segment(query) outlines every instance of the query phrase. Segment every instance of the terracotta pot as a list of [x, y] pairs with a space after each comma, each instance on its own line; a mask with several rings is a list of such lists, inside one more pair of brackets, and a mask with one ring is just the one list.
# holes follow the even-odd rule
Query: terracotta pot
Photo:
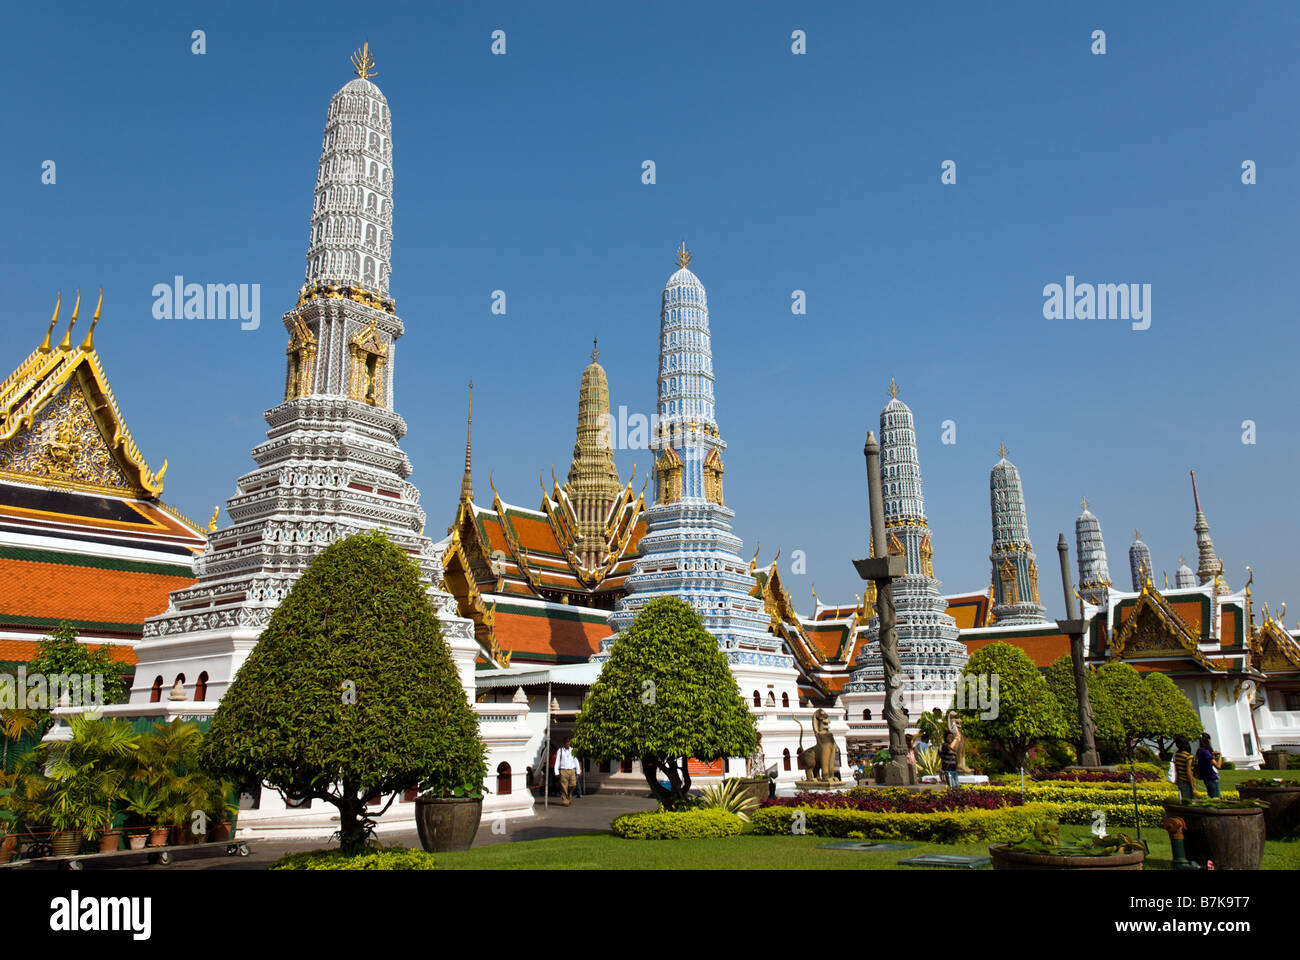
[[63, 830], [55, 833], [53, 837], [53, 855], [58, 856], [74, 855], [79, 851], [83, 837], [80, 830]]
[[1285, 782], [1276, 785], [1260, 786], [1243, 785], [1238, 787], [1238, 795], [1244, 799], [1260, 799], [1268, 802], [1269, 806], [1264, 813], [1267, 839], [1281, 839], [1300, 832], [1300, 783], [1292, 782]]
[[122, 836], [122, 831], [109, 829], [103, 832], [99, 839], [99, 852], [103, 853], [116, 852], [119, 848]]
[[129, 835], [128, 844], [130, 850], [140, 850], [144, 849], [149, 839], [149, 834], [141, 833]]
[[1221, 808], [1184, 806], [1177, 802], [1165, 801], [1163, 805], [1167, 816], [1181, 818], [1186, 825], [1184, 839], [1188, 859], [1204, 864], [1212, 859], [1216, 870], [1258, 870], [1263, 858], [1266, 827], [1263, 808]]
[[227, 842], [231, 836], [230, 822], [222, 820], [214, 823], [211, 826], [209, 838], [211, 842], [218, 843]]
[[149, 829], [149, 846], [154, 847], [160, 847], [168, 845], [168, 840], [171, 828], [166, 826], [156, 826]]
[[0, 841], [0, 863], [8, 863], [15, 857], [17, 853], [19, 837], [16, 833], [5, 833]]
[[480, 822], [483, 802], [482, 798], [453, 798], [425, 799], [419, 798], [415, 801], [417, 827], [423, 849], [429, 852], [443, 852], [470, 850]]
[[1008, 849], [1010, 844], [990, 844], [989, 852], [994, 870], [1074, 870], [1078, 869], [1101, 870], [1142, 870], [1146, 852], [1139, 850], [1131, 853], [1102, 856], [1061, 856], [1020, 852]]

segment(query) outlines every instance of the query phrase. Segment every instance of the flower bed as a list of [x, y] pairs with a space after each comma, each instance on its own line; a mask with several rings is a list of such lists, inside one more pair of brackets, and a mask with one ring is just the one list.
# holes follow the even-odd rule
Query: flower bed
[[1014, 840], [1022, 839], [1038, 821], [1056, 815], [1052, 804], [1010, 804], [991, 809], [985, 808], [917, 813], [866, 810], [845, 806], [822, 807], [775, 805], [762, 808], [752, 816], [754, 833], [769, 835], [790, 834], [800, 825], [806, 833], [826, 837], [846, 837], [857, 834], [875, 838], [925, 841], [943, 843]]
[[611, 829], [616, 835], [625, 839], [702, 839], [735, 836], [741, 833], [744, 824], [739, 817], [725, 811], [713, 809], [701, 809], [675, 812], [651, 811], [620, 816], [612, 822]]
[[[1077, 771], [1042, 772], [1034, 774], [1032, 778], [1034, 782], [1114, 783], [1129, 785], [1129, 775], [1127, 771], [1102, 771], [1081, 770]], [[1160, 774], [1138, 768], [1135, 772], [1135, 779], [1141, 784], [1152, 782], [1166, 782]]]
[[955, 812], [976, 809], [997, 809], [1022, 803], [1019, 795], [982, 793], [969, 789], [950, 791], [911, 791], [903, 789], [885, 789], [856, 788], [842, 793], [800, 793], [791, 798], [770, 799], [764, 802], [763, 807], [805, 807], [819, 809], [845, 809], [869, 812], [922, 813]]

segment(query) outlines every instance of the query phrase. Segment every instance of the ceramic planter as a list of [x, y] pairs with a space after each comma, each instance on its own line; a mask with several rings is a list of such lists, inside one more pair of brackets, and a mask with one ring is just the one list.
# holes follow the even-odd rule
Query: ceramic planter
[[5, 833], [0, 840], [0, 863], [9, 863], [17, 854], [19, 836], [15, 833]]
[[481, 798], [450, 798], [428, 799], [419, 798], [415, 801], [417, 828], [423, 849], [429, 852], [444, 852], [461, 851], [470, 849], [480, 822], [483, 802]]
[[145, 833], [135, 833], [128, 836], [128, 845], [130, 850], [140, 850], [144, 849], [149, 839], [149, 835]]
[[156, 826], [149, 829], [149, 846], [154, 847], [167, 846], [171, 828], [167, 826]]
[[82, 840], [82, 833], [78, 830], [65, 830], [56, 832], [53, 836], [53, 855], [58, 856], [74, 855], [79, 851]]
[[1129, 853], [1098, 856], [1062, 856], [1021, 852], [1008, 849], [1011, 844], [995, 844], [988, 847], [994, 870], [1142, 870], [1146, 854], [1141, 850]]
[[1177, 802], [1166, 801], [1163, 805], [1167, 817], [1179, 818], [1185, 823], [1184, 840], [1188, 859], [1204, 864], [1213, 859], [1215, 870], [1257, 870], [1262, 862], [1266, 832], [1264, 809], [1259, 807], [1227, 808], [1184, 806]]
[[1300, 833], [1300, 783], [1285, 782], [1274, 785], [1255, 786], [1251, 785], [1242, 785], [1238, 787], [1238, 795], [1244, 799], [1257, 799], [1266, 801], [1270, 804], [1264, 814], [1267, 839], [1280, 839]]

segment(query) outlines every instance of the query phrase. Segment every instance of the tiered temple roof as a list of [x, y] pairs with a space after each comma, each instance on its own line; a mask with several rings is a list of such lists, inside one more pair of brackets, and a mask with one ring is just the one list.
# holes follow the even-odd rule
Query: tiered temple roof
[[102, 295], [84, 339], [74, 347], [72, 337], [79, 314], [79, 294], [67, 330], [57, 346], [51, 341], [59, 319], [61, 296], [43, 342], [0, 384], [0, 661], [24, 662], [36, 654], [36, 640], [67, 619], [87, 638], [114, 641], [113, 658], [133, 665], [132, 643], [140, 638], [144, 620], [166, 608], [169, 591], [194, 583], [190, 559], [204, 548], [205, 530], [160, 501], [167, 462], [156, 472], [149, 467], [127, 428], [94, 345], [93, 335], [102, 310]]

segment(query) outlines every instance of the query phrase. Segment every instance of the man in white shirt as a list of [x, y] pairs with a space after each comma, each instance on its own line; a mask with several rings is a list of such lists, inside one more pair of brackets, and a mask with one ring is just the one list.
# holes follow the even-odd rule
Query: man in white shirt
[[566, 738], [562, 746], [556, 753], [554, 771], [559, 780], [562, 792], [562, 803], [567, 806], [571, 804], [572, 795], [577, 781], [578, 762], [571, 751], [571, 740]]

